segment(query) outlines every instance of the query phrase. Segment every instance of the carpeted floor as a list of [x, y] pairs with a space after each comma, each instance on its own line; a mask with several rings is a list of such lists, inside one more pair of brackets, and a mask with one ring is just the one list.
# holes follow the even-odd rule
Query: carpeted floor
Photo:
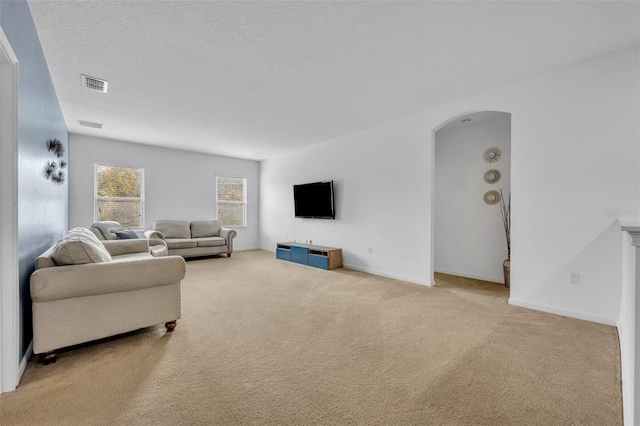
[[55, 365], [43, 366], [31, 360], [18, 390], [0, 396], [0, 425], [303, 425], [320, 424], [351, 425], [622, 425], [619, 354], [616, 328], [507, 305], [508, 290], [497, 284], [439, 275], [434, 289], [344, 269], [325, 271], [277, 260], [272, 252], [235, 252], [232, 258], [215, 258], [189, 261], [182, 287], [182, 317], [174, 334], [166, 334], [161, 325], [64, 352]]

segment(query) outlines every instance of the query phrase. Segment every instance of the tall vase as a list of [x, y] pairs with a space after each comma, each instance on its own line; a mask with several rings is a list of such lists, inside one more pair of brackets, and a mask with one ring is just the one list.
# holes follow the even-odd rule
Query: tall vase
[[504, 275], [505, 287], [510, 288], [510, 254], [509, 254], [507, 259], [503, 262], [503, 269]]

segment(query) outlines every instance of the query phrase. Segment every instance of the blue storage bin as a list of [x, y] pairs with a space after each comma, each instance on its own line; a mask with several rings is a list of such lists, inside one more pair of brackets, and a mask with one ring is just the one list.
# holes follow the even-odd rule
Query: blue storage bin
[[291, 251], [291, 261], [294, 262], [307, 265], [307, 257], [308, 251], [306, 247], [300, 247], [292, 246]]
[[278, 248], [276, 254], [276, 255], [278, 259], [290, 261], [291, 259], [291, 251], [286, 249], [282, 249]]
[[307, 265], [323, 269], [328, 269], [328, 257], [321, 256], [310, 254], [309, 253], [307, 260]]

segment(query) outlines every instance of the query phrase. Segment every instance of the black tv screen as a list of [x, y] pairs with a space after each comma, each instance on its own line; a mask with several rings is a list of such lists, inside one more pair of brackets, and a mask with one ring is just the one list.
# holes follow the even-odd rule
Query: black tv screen
[[333, 188], [333, 181], [328, 181], [324, 182], [318, 182], [298, 185], [294, 185], [294, 201], [295, 217], [300, 218], [310, 218], [335, 219], [335, 214]]

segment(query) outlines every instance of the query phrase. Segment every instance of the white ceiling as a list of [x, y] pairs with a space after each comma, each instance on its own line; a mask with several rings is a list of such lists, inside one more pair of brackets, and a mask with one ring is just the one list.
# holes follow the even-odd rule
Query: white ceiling
[[[547, 1], [543, 2], [504, 1], [344, 2], [82, 1], [29, 1], [69, 131], [154, 145], [257, 160], [256, 151], [277, 154], [403, 117], [474, 93], [640, 44], [640, 2]], [[97, 93], [81, 87], [80, 73], [109, 81], [109, 94]], [[105, 123], [102, 131], [78, 126], [77, 119]]]

